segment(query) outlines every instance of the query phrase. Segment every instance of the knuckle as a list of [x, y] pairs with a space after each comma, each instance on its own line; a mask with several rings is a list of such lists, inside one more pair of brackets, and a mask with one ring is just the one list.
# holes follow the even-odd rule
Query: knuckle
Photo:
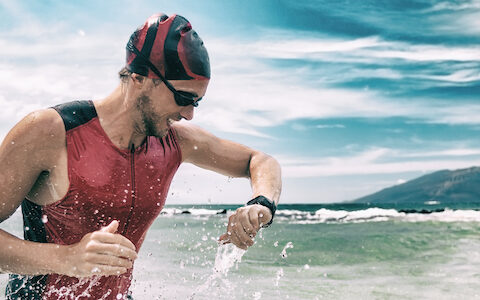
[[92, 233], [91, 232], [90, 237], [93, 239], [98, 239], [100, 235], [101, 234], [97, 231], [96, 231]]
[[96, 243], [94, 241], [90, 240], [85, 246], [85, 250], [88, 251], [93, 251], [95, 249]]

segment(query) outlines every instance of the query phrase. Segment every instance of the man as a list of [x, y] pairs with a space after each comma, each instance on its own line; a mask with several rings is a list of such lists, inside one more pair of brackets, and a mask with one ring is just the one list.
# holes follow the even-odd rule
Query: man
[[0, 148], [0, 220], [5, 220], [22, 204], [25, 241], [0, 230], [0, 267], [2, 271], [22, 275], [11, 275], [7, 291], [7, 299], [84, 299], [128, 299], [133, 264], [148, 229], [163, 207], [171, 180], [180, 163], [186, 162], [230, 176], [250, 178], [253, 191], [253, 199], [244, 207], [239, 208], [229, 219], [227, 230], [220, 238], [221, 242], [234, 244], [244, 249], [252, 245], [257, 230], [272, 221], [281, 188], [280, 168], [277, 162], [269, 156], [233, 142], [220, 139], [197, 127], [177, 122], [182, 119], [190, 120], [206, 91], [210, 76], [210, 68], [208, 55], [202, 41], [186, 19], [177, 15], [155, 14], [133, 33], [127, 45], [126, 67], [120, 72], [121, 84], [107, 98], [96, 101], [76, 101], [29, 114], [10, 131]]

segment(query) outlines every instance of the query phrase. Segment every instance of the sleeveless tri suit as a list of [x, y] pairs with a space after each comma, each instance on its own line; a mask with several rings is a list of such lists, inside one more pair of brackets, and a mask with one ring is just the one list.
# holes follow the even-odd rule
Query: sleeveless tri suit
[[[26, 199], [21, 203], [24, 223], [24, 236], [26, 240], [64, 245], [78, 243], [84, 235], [97, 230], [114, 220], [118, 220], [120, 224], [118, 232], [132, 241], [138, 251], [145, 237], [147, 230], [163, 208], [171, 181], [181, 161], [181, 154], [175, 133], [171, 128], [164, 138], [148, 136], [142, 146], [131, 150], [122, 150], [114, 145], [101, 127], [94, 105], [91, 101], [76, 101], [54, 107], [63, 119], [66, 131], [66, 139], [68, 158], [68, 176], [70, 184], [66, 195], [59, 201], [50, 205], [39, 206]], [[127, 273], [117, 276], [95, 276], [84, 280], [56, 274], [33, 276], [11, 275], [6, 292], [7, 299], [127, 299], [132, 275], [132, 268]]]

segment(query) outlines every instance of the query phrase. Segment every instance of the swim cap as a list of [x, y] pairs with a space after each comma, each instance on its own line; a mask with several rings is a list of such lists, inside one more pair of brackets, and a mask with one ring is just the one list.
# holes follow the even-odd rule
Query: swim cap
[[[202, 40], [194, 30], [188, 20], [181, 16], [177, 15], [173, 15], [169, 17], [164, 14], [161, 13], [153, 15], [131, 35], [129, 42], [133, 44], [142, 54], [151, 61], [167, 80], [210, 79], [210, 66], [208, 54]], [[126, 57], [126, 68], [131, 72], [151, 78], [159, 78], [147, 65], [142, 57], [138, 56], [127, 48]]]

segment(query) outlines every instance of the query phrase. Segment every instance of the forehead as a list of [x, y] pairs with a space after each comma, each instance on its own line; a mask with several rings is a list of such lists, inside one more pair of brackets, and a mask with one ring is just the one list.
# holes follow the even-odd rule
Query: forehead
[[170, 80], [169, 82], [173, 85], [175, 89], [183, 91], [193, 92], [197, 94], [198, 96], [202, 97], [205, 93], [209, 83], [209, 80]]

